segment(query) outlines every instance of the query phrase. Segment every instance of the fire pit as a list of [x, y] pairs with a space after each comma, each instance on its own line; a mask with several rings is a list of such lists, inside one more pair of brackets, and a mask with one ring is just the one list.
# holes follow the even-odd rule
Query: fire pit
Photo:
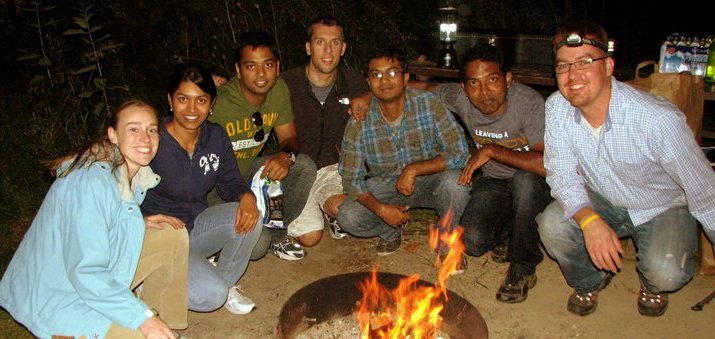
[[[370, 272], [357, 272], [338, 275], [321, 279], [306, 286], [295, 292], [283, 306], [279, 318], [277, 329], [278, 337], [283, 339], [292, 338], [305, 331], [312, 326], [333, 319], [353, 314], [357, 303], [361, 298], [361, 293], [357, 284], [370, 278]], [[441, 314], [443, 319], [441, 330], [452, 338], [488, 338], [488, 331], [486, 323], [476, 308], [458, 294], [448, 290], [447, 294], [448, 298], [444, 302], [444, 308]], [[398, 285], [405, 276], [391, 273], [378, 273], [377, 278], [380, 284], [391, 289]], [[433, 284], [420, 279], [416, 284], [425, 286]]]

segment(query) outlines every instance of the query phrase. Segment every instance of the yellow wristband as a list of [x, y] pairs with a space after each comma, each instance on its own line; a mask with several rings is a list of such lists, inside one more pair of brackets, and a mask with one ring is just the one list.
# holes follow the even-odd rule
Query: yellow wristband
[[580, 223], [580, 227], [582, 231], [583, 231], [588, 224], [593, 221], [601, 217], [597, 214], [594, 214], [588, 217]]

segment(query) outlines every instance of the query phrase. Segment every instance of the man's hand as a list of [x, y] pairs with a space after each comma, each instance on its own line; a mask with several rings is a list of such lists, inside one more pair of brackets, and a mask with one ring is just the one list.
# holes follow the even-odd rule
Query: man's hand
[[174, 335], [172, 330], [162, 320], [156, 316], [152, 316], [144, 321], [139, 328], [144, 337], [148, 339], [176, 339], [175, 335]]
[[473, 174], [476, 170], [480, 168], [491, 159], [491, 149], [489, 145], [485, 145], [485, 146], [473, 153], [467, 163], [465, 167], [460, 174], [458, 182], [461, 185], [466, 185], [471, 183], [472, 178]]
[[586, 247], [589, 255], [593, 263], [597, 268], [615, 273], [622, 267], [621, 255], [624, 251], [621, 243], [617, 235], [603, 219], [599, 218], [590, 222], [584, 227], [583, 232]]
[[288, 175], [291, 164], [289, 155], [285, 152], [281, 151], [274, 155], [266, 161], [264, 169], [261, 175], [261, 179], [267, 177], [272, 180], [281, 180]]
[[362, 121], [368, 113], [372, 96], [371, 92], [366, 92], [358, 96], [350, 99], [350, 106], [348, 110], [348, 114], [357, 121]]
[[144, 217], [144, 221], [147, 228], [164, 229], [164, 224], [168, 224], [175, 229], [181, 229], [185, 227], [185, 223], [176, 217], [160, 214], [153, 215]]
[[247, 192], [242, 195], [239, 199], [239, 203], [238, 210], [237, 208], [234, 228], [237, 235], [242, 235], [254, 230], [257, 220], [260, 216], [260, 214], [256, 202], [256, 198], [253, 193]]
[[398, 192], [406, 196], [409, 196], [414, 193], [416, 173], [411, 168], [408, 164], [403, 170], [398, 178], [396, 182], [396, 188]]
[[392, 227], [398, 227], [408, 222], [411, 218], [409, 211], [409, 206], [400, 206], [384, 204], [375, 212], [386, 223]]
[[216, 87], [218, 87], [225, 83], [227, 79], [218, 75], [212, 74], [212, 79]]

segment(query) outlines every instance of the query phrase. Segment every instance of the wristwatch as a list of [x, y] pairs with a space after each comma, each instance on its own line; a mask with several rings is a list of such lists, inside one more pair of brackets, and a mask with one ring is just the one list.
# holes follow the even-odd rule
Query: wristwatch
[[294, 152], [290, 151], [283, 151], [288, 155], [288, 159], [290, 160], [290, 165], [292, 166], [296, 161], [296, 154]]

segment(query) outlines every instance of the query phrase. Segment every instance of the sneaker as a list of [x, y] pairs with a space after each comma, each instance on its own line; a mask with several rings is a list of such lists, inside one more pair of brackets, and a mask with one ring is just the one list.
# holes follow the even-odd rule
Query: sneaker
[[325, 217], [329, 224], [328, 231], [332, 238], [339, 240], [345, 238], [348, 234], [349, 233], [343, 231], [339, 224], [338, 225], [337, 219], [331, 217], [323, 212], [324, 217]]
[[523, 302], [528, 297], [528, 290], [536, 285], [537, 279], [536, 274], [525, 275], [509, 270], [505, 279], [500, 286], [496, 295], [496, 299], [501, 302], [508, 303], [516, 303]]
[[497, 263], [503, 263], [507, 262], [508, 243], [507, 239], [500, 244], [491, 249], [491, 260]]
[[284, 260], [294, 261], [303, 259], [305, 256], [305, 251], [301, 245], [292, 238], [285, 238], [285, 239], [277, 243], [272, 244], [271, 247], [273, 254]]
[[400, 248], [401, 242], [401, 236], [395, 240], [389, 242], [381, 238], [379, 240], [377, 247], [377, 256], [386, 256], [391, 254], [395, 252]]
[[246, 293], [242, 290], [240, 286], [233, 286], [230, 290], [225, 304], [225, 308], [230, 312], [234, 314], [241, 315], [250, 313], [256, 306], [254, 302], [243, 294]]
[[638, 300], [638, 310], [641, 315], [653, 317], [658, 317], [664, 314], [667, 309], [668, 305], [668, 294], [666, 293], [655, 294], [651, 293], [641, 285]]
[[572, 313], [580, 316], [584, 316], [593, 313], [596, 309], [599, 292], [603, 290], [610, 282], [612, 275], [607, 273], [600, 287], [595, 291], [588, 293], [579, 293], [576, 291], [568, 298], [567, 310]]
[[208, 261], [210, 262], [212, 266], [216, 267], [218, 264], [219, 254], [216, 254], [209, 257], [208, 256]]

